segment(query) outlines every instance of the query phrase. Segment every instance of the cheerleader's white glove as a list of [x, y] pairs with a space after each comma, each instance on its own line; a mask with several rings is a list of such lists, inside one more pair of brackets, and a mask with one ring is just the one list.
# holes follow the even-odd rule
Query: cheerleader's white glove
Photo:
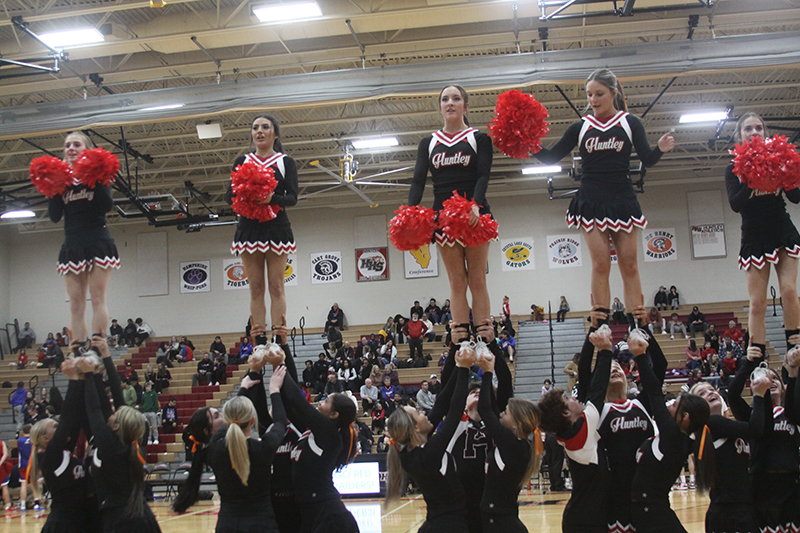
[[590, 334], [589, 337], [590, 342], [594, 345], [597, 350], [612, 350], [613, 345], [612, 336], [612, 332], [610, 328], [607, 324], [603, 324], [600, 328]]

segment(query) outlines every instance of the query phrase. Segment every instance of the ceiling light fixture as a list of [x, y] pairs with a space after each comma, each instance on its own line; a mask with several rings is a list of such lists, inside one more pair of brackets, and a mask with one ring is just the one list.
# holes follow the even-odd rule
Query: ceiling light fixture
[[360, 139], [352, 142], [354, 149], [366, 149], [390, 147], [399, 145], [399, 140], [395, 137], [379, 137], [375, 138]]
[[53, 48], [62, 48], [73, 47], [102, 42], [106, 39], [101, 32], [94, 28], [83, 29], [46, 33], [39, 36], [40, 39]]
[[176, 104], [171, 104], [144, 108], [140, 111], [156, 111], [174, 109], [184, 107], [184, 104], [180, 103]]
[[682, 123], [715, 122], [728, 118], [728, 111], [715, 111], [713, 112], [691, 113], [681, 115], [679, 122]]
[[28, 209], [12, 209], [1, 214], [0, 219], [12, 219], [27, 218], [31, 218], [36, 216], [34, 212]]
[[296, 3], [257, 6], [253, 8], [253, 14], [258, 18], [260, 22], [274, 22], [304, 20], [322, 16], [322, 12], [317, 2], [300, 2]]
[[551, 166], [538, 166], [526, 167], [522, 168], [521, 172], [525, 175], [540, 174], [554, 174], [562, 172], [562, 167], [559, 165], [553, 165]]

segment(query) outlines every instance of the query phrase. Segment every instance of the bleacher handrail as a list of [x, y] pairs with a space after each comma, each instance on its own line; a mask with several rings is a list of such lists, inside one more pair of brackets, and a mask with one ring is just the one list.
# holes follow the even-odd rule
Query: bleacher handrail
[[550, 341], [550, 352], [551, 374], [551, 383], [555, 384], [555, 363], [554, 356], [555, 358], [554, 343], [553, 327], [552, 312], [552, 308], [551, 303], [548, 299], [548, 325]]
[[290, 337], [292, 341], [292, 354], [296, 353], [296, 345], [295, 341], [296, 335], [296, 327], [293, 327], [290, 332]]
[[51, 380], [52, 382], [52, 386], [55, 386], [55, 375], [59, 373], [59, 368], [56, 366], [50, 366], [52, 367], [48, 367], [48, 376]]
[[[12, 406], [11, 410], [12, 414], [12, 422], [16, 424], [16, 415], [15, 411]], [[8, 401], [11, 406], [11, 400], [14, 393], [14, 391], [13, 391], [8, 394]]]
[[299, 323], [301, 332], [301, 342], [304, 347], [306, 345], [304, 337], [304, 335], [305, 317], [301, 316]]
[[33, 375], [29, 380], [28, 382], [29, 388], [28, 390], [35, 391], [35, 390], [39, 383], [39, 380], [38, 375]]
[[[772, 297], [773, 303], [773, 317], [777, 316], [777, 309], [776, 300], [777, 292], [774, 286], [770, 286], [770, 292]], [[781, 307], [782, 309], [783, 307], [782, 300], [782, 296], [779, 299]]]

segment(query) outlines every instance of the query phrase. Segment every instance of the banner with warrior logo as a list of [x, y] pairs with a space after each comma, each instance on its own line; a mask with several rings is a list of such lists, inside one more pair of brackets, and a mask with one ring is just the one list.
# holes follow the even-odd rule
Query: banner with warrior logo
[[675, 228], [649, 229], [642, 232], [644, 255], [645, 262], [664, 261], [668, 261], [677, 260], [677, 251], [675, 235]]

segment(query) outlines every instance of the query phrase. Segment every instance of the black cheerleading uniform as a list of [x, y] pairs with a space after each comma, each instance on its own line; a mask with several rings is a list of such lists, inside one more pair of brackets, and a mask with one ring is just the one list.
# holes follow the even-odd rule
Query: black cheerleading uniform
[[650, 402], [649, 409], [659, 429], [659, 434], [646, 440], [640, 447], [636, 455], [637, 465], [632, 483], [631, 498], [631, 521], [637, 533], [649, 533], [653, 532], [674, 533], [686, 531], [670, 506], [669, 497], [672, 484], [679, 475], [691, 451], [691, 438], [683, 433], [677, 423], [670, 414], [665, 403], [661, 386], [646, 355], [636, 356], [643, 392]]
[[607, 501], [610, 485], [610, 477], [606, 452], [600, 444], [600, 436], [597, 430], [609, 380], [613, 352], [606, 350], [600, 350], [597, 355], [595, 370], [588, 387], [579, 388], [578, 400], [586, 403], [583, 414], [567, 431], [556, 435], [558, 443], [564, 447], [573, 481], [573, 487], [570, 499], [567, 503], [562, 518], [562, 532], [567, 533], [607, 533]]
[[125, 511], [133, 486], [130, 474], [129, 461], [131, 445], [123, 444], [107, 424], [102, 412], [97, 388], [88, 383], [85, 388], [85, 399], [86, 415], [91, 429], [94, 452], [92, 463], [92, 476], [97, 492], [104, 533], [153, 533], [161, 531], [155, 517], [147, 503], [143, 503], [142, 514], [131, 518]]
[[[218, 430], [209, 442], [208, 449], [207, 462], [213, 469], [221, 501], [215, 533], [248, 533], [279, 532], [271, 502], [270, 485], [272, 459], [285, 433], [286, 416], [279, 392], [271, 395], [273, 424], [259, 439], [247, 438], [247, 444], [250, 463], [250, 472], [247, 485], [243, 485], [232, 465], [225, 439], [227, 427]], [[255, 386], [263, 390], [263, 386]]]
[[39, 452], [37, 458], [42, 471], [46, 486], [52, 497], [50, 513], [42, 529], [42, 533], [83, 533], [100, 531], [87, 523], [87, 513], [90, 505], [96, 505], [95, 499], [88, 498], [85, 471], [83, 461], [74, 454], [80, 428], [79, 417], [79, 405], [84, 395], [85, 380], [70, 380], [64, 403], [64, 408], [54, 435], [44, 452]]
[[638, 118], [624, 111], [619, 111], [605, 122], [592, 115], [586, 116], [569, 126], [560, 140], [550, 149], [543, 149], [533, 156], [545, 163], [557, 163], [578, 146], [582, 161], [582, 174], [580, 188], [572, 200], [566, 214], [567, 226], [590, 231], [596, 227], [601, 231], [630, 232], [634, 227], [645, 229], [647, 222], [642, 212], [629, 176], [630, 158], [634, 147], [645, 168], [657, 163], [663, 154], [658, 147], [650, 148], [643, 125]]
[[483, 531], [487, 533], [527, 533], [527, 529], [518, 517], [518, 497], [521, 484], [525, 482], [524, 478], [532, 455], [530, 443], [525, 439], [521, 439], [502, 425], [492, 405], [493, 397], [492, 373], [484, 371], [478, 408], [484, 427], [484, 431], [491, 439], [493, 446], [488, 452], [486, 477], [484, 491], [480, 505], [483, 521]]
[[[233, 170], [247, 161], [262, 167], [272, 167], [277, 184], [272, 196], [270, 204], [281, 208], [274, 219], [264, 222], [248, 218], [240, 215], [235, 235], [231, 247], [231, 254], [236, 255], [243, 253], [265, 252], [270, 251], [278, 255], [296, 253], [296, 246], [289, 219], [284, 208], [296, 205], [298, 197], [298, 185], [297, 168], [294, 159], [280, 152], [276, 152], [268, 158], [262, 158], [253, 153], [238, 157], [233, 164]], [[231, 205], [234, 194], [229, 186], [225, 200]]]
[[[472, 127], [452, 135], [440, 130], [422, 139], [419, 145], [413, 178], [409, 194], [408, 205], [415, 206], [421, 202], [428, 174], [430, 170], [434, 188], [434, 200], [433, 209], [438, 212], [443, 208], [443, 203], [455, 193], [475, 201], [480, 208], [480, 214], [491, 214], [490, 209], [485, 197], [488, 185], [493, 155], [491, 140], [488, 135]], [[456, 244], [463, 246], [463, 243], [439, 230], [435, 234], [435, 241], [440, 245], [452, 246]]]
[[342, 450], [342, 441], [336, 424], [329, 418], [320, 413], [306, 401], [304, 393], [294, 380], [284, 380], [281, 394], [289, 419], [302, 433], [291, 451], [292, 469], [292, 483], [295, 499], [302, 512], [301, 533], [357, 533], [359, 529], [355, 519], [342, 503], [341, 498], [332, 481], [332, 473], [337, 467], [337, 462]]
[[792, 222], [789, 214], [787, 213], [783, 195], [794, 204], [800, 203], [800, 188], [785, 191], [779, 190], [774, 193], [768, 193], [752, 189], [741, 181], [733, 172], [734, 166], [732, 162], [725, 170], [725, 179], [727, 192], [730, 205], [733, 211], [742, 214], [741, 243], [738, 261], [739, 268], [746, 270], [753, 266], [759, 269], [763, 268], [767, 262], [775, 264], [779, 261], [778, 251], [783, 248], [790, 257], [796, 258], [800, 257], [800, 235]]
[[[800, 531], [800, 519], [798, 506], [800, 495], [797, 484], [800, 477], [800, 432], [798, 428], [798, 392], [795, 378], [789, 378], [786, 385], [785, 398], [785, 407], [773, 406], [771, 401], [764, 401], [764, 430], [762, 436], [750, 439], [750, 450], [751, 454], [750, 469], [753, 491], [753, 498], [759, 530], [764, 533]], [[741, 396], [745, 383], [757, 364], [745, 359], [729, 387], [728, 398], [731, 410], [738, 421], [747, 421], [753, 416], [751, 407]]]
[[76, 274], [96, 268], [120, 268], [119, 254], [113, 239], [106, 225], [105, 214], [112, 209], [113, 203], [110, 186], [99, 184], [93, 189], [81, 183], [75, 183], [62, 195], [57, 195], [50, 199], [48, 213], [52, 222], [57, 223], [64, 217], [65, 239], [60, 251], [57, 266], [59, 274], [64, 275], [68, 273]]
[[404, 447], [399, 452], [402, 468], [413, 480], [420, 489], [427, 506], [426, 520], [419, 528], [419, 533], [463, 533], [468, 530], [465, 505], [465, 493], [456, 471], [456, 464], [452, 455], [447, 452], [447, 447], [460, 422], [468, 391], [469, 369], [458, 367], [452, 380], [453, 393], [446, 416], [438, 431], [423, 445], [410, 450]]
[[707, 533], [743, 533], [754, 532], [758, 530], [751, 485], [748, 470], [750, 459], [750, 446], [748, 441], [760, 438], [763, 434], [766, 411], [764, 407], [765, 397], [753, 396], [753, 408], [749, 422], [735, 421], [719, 415], [712, 415], [707, 424], [714, 439], [716, 474], [714, 485], [709, 494], [711, 502], [706, 514], [705, 524]]

